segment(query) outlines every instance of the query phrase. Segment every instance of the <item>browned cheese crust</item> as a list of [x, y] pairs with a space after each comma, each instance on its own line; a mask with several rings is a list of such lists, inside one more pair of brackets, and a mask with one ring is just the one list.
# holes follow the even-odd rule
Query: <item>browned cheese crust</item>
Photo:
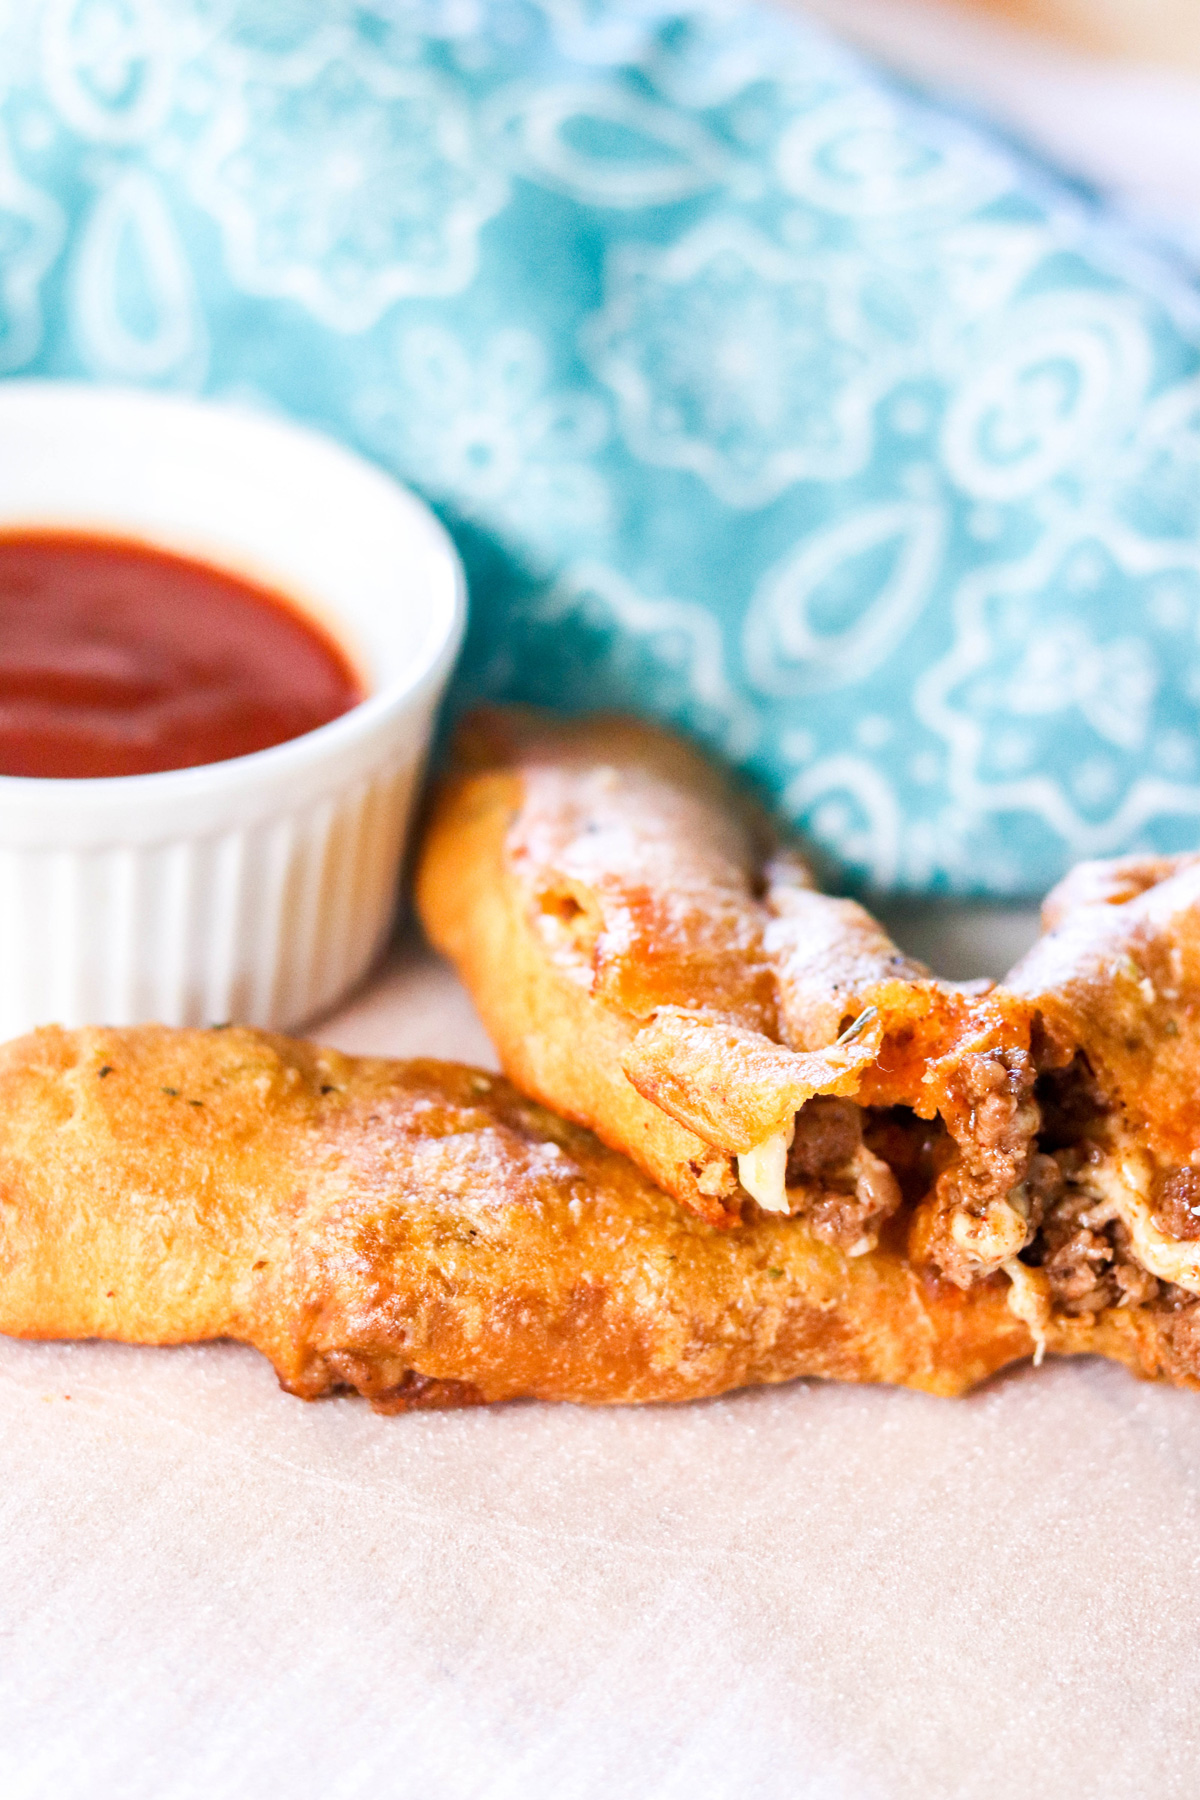
[[455, 1065], [358, 1059], [250, 1030], [182, 1031], [151, 1028], [39, 1032], [0, 1049], [0, 1331], [25, 1338], [106, 1338], [154, 1345], [233, 1337], [268, 1356], [287, 1390], [310, 1399], [342, 1387], [361, 1391], [385, 1412], [532, 1397], [593, 1403], [680, 1400], [803, 1375], [901, 1384], [956, 1395], [1031, 1349], [1030, 1332], [1007, 1310], [1002, 1283], [966, 1293], [914, 1273], [896, 1247], [852, 1259], [815, 1240], [800, 1218], [763, 1216], [733, 1230], [716, 1230], [657, 1190], [626, 1160], [521, 1096], [506, 1080]]
[[679, 740], [644, 723], [608, 717], [568, 722], [514, 708], [479, 713], [460, 730], [451, 770], [436, 796], [417, 871], [418, 908], [431, 940], [455, 962], [514, 1082], [632, 1157], [660, 1186], [713, 1223], [733, 1223], [748, 1203], [736, 1160], [781, 1132], [796, 1131], [787, 1192], [834, 1241], [853, 1248], [856, 1217], [870, 1227], [859, 1240], [868, 1244], [902, 1196], [874, 1150], [845, 1144], [860, 1171], [855, 1216], [805, 1149], [824, 1124], [813, 1097], [851, 1101], [876, 1116], [902, 1106], [921, 1121], [938, 1122], [939, 1144], [925, 1146], [927, 1200], [919, 1226], [920, 1252], [963, 1286], [994, 1271], [1023, 1241], [1024, 1223], [1008, 1202], [1022, 1191], [1037, 1123], [1029, 1047], [1033, 1008], [982, 983], [956, 987], [905, 958], [861, 905], [817, 893], [805, 861], [704, 758]]

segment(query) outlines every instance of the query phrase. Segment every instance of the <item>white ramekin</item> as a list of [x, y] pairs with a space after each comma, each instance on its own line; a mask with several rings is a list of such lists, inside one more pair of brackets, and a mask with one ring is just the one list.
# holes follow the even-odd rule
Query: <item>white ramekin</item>
[[121, 535], [195, 556], [273, 586], [332, 630], [364, 677], [368, 698], [317, 731], [250, 756], [180, 771], [88, 781], [0, 777], [0, 1039], [48, 1021], [210, 1023], [232, 1019], [277, 1028], [294, 1027], [329, 1006], [363, 974], [389, 932], [408, 823], [439, 699], [461, 639], [466, 605], [461, 565], [446, 533], [423, 505], [380, 471], [314, 432], [252, 412], [130, 390], [47, 382], [0, 382], [0, 529], [44, 525]]

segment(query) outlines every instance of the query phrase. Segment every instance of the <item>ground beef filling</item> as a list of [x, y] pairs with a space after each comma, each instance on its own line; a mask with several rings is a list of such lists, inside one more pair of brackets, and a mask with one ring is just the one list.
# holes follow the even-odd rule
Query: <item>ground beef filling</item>
[[[1052, 1309], [1065, 1316], [1094, 1315], [1110, 1308], [1147, 1305], [1162, 1316], [1165, 1352], [1182, 1372], [1200, 1379], [1200, 1298], [1149, 1273], [1133, 1254], [1128, 1228], [1092, 1183], [1089, 1172], [1111, 1152], [1109, 1110], [1084, 1058], [1078, 1055], [1068, 1069], [1035, 1077], [1029, 1059], [1018, 1053], [1000, 1052], [977, 1058], [964, 1074], [971, 1129], [955, 1142], [940, 1121], [925, 1124], [904, 1108], [864, 1110], [851, 1101], [825, 1096], [812, 1099], [798, 1113], [785, 1176], [790, 1202], [818, 1238], [846, 1252], [870, 1243], [897, 1209], [928, 1208], [932, 1189], [936, 1209], [932, 1218], [944, 1271], [968, 1286], [981, 1272], [969, 1269], [949, 1231], [954, 1209], [966, 1207], [978, 1215], [1000, 1198], [1019, 1208], [1030, 1237], [1020, 1256], [1025, 1265], [1045, 1272]], [[1154, 1219], [1160, 1230], [1179, 1240], [1200, 1240], [1200, 1171], [1187, 1167], [1163, 1171], [1156, 1188]]]
[[1007, 1192], [1023, 1175], [1030, 1154], [1032, 1130], [1038, 1116], [1031, 1108], [1036, 1076], [1029, 1054], [1018, 1049], [979, 1054], [964, 1060], [960, 1081], [962, 1095], [970, 1109], [970, 1125], [960, 1141], [964, 1160], [993, 1193]]
[[902, 1189], [887, 1162], [864, 1143], [864, 1112], [850, 1100], [821, 1096], [808, 1101], [796, 1116], [794, 1137], [788, 1156], [786, 1182], [791, 1209], [805, 1218], [815, 1237], [844, 1251], [871, 1247], [881, 1225], [901, 1206]]
[[964, 1289], [995, 1271], [1021, 1250], [1036, 1222], [1040, 1200], [1034, 1172], [1034, 1136], [1041, 1119], [1034, 1095], [1035, 1071], [1029, 1054], [1019, 1050], [994, 1050], [965, 1056], [948, 1093], [947, 1120], [954, 1147], [915, 1226], [911, 1247], [917, 1261], [933, 1263], [943, 1275]]
[[1087, 1144], [1037, 1158], [1042, 1174], [1042, 1216], [1036, 1237], [1021, 1257], [1027, 1264], [1045, 1270], [1054, 1309], [1068, 1316], [1093, 1314], [1113, 1306], [1143, 1304], [1157, 1298], [1161, 1284], [1133, 1258], [1127, 1228], [1088, 1187], [1087, 1167], [1101, 1152]]
[[1127, 1229], [1089, 1184], [1088, 1172], [1101, 1159], [1108, 1118], [1106, 1103], [1085, 1058], [1078, 1054], [1068, 1068], [1041, 1075], [1036, 1088], [1043, 1123], [1034, 1160], [1036, 1200], [1029, 1219], [1036, 1232], [1021, 1261], [1045, 1271], [1054, 1310], [1075, 1317], [1123, 1304], [1140, 1304], [1156, 1299], [1161, 1283], [1132, 1258]]
[[1159, 1345], [1165, 1371], [1173, 1378], [1200, 1382], [1200, 1298], [1173, 1284], [1161, 1283], [1159, 1295], [1154, 1304], [1159, 1332]]
[[[1068, 1069], [1041, 1077], [1037, 1088], [1043, 1119], [1038, 1165], [1037, 1233], [1021, 1260], [1046, 1272], [1053, 1308], [1068, 1316], [1094, 1314], [1111, 1307], [1154, 1303], [1173, 1312], [1191, 1311], [1197, 1297], [1156, 1278], [1135, 1259], [1126, 1225], [1094, 1189], [1089, 1172], [1108, 1154], [1109, 1110], [1084, 1056], [1078, 1054]], [[1166, 1234], [1179, 1240], [1200, 1238], [1200, 1171], [1179, 1167], [1161, 1174], [1155, 1196], [1154, 1223]]]
[[1167, 1235], [1181, 1241], [1190, 1241], [1200, 1238], [1200, 1171], [1190, 1167], [1182, 1167], [1167, 1171], [1160, 1178], [1155, 1196], [1154, 1223]]

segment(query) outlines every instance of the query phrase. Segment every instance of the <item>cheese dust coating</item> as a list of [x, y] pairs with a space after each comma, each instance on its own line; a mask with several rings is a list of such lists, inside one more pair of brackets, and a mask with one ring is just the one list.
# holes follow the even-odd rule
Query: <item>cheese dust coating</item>
[[765, 1215], [732, 1229], [716, 1229], [654, 1187], [628, 1160], [521, 1096], [506, 1080], [453, 1064], [362, 1059], [245, 1029], [199, 1031], [148, 1028], [40, 1031], [0, 1049], [0, 1331], [24, 1338], [103, 1338], [153, 1345], [232, 1337], [269, 1357], [286, 1389], [307, 1399], [352, 1388], [386, 1411], [475, 1404], [524, 1396], [593, 1403], [681, 1400], [801, 1375], [899, 1384], [956, 1395], [1033, 1347], [998, 1286], [968, 1294], [918, 1277], [897, 1248], [852, 1258], [816, 1239], [801, 1218]]

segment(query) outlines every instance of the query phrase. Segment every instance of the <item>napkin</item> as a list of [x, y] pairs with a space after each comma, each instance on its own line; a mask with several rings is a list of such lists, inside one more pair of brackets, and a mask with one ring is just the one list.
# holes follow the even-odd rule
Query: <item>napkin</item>
[[1146, 248], [1084, 193], [958, 110], [903, 86], [802, 20], [745, 4], [620, 0], [13, 0], [0, 11], [0, 370], [154, 385], [281, 409], [352, 443], [430, 497], [455, 532], [472, 582], [472, 625], [452, 704], [490, 697], [650, 711], [697, 735], [752, 774], [822, 853], [836, 880], [894, 894], [1033, 895], [1079, 856], [1193, 844], [1200, 791], [1200, 303], [1190, 272]]

